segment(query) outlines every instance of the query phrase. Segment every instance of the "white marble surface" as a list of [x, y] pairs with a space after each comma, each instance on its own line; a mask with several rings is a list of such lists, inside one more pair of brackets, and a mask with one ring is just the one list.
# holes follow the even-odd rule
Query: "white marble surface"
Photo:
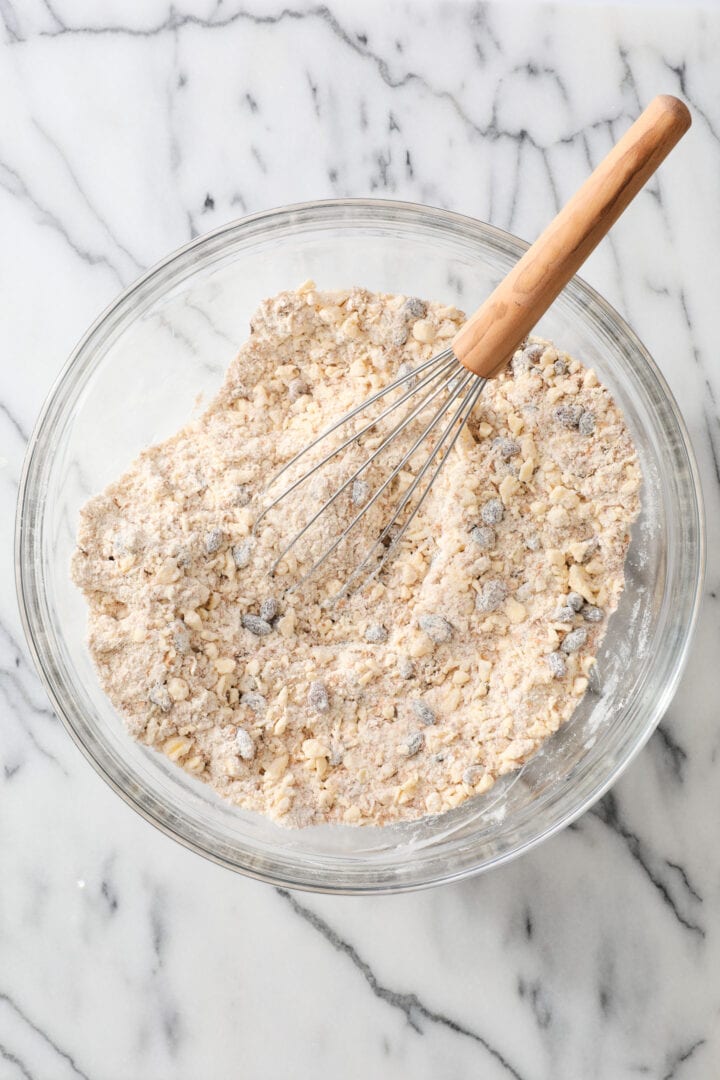
[[[717, 705], [720, 382], [716, 320], [720, 242], [720, 8], [712, 6], [549, 7], [461, 2], [285, 4], [256, 0], [142, 0], [0, 0], [0, 320], [3, 342], [0, 381], [0, 605], [0, 1079], [5, 1080], [340, 1077], [566, 1080], [638, 1077], [709, 1080], [720, 1075], [720, 728]], [[659, 360], [687, 417], [698, 453], [709, 511], [710, 559], [704, 613], [682, 687], [660, 729], [608, 797], [569, 830], [510, 866], [460, 885], [397, 898], [342, 899], [287, 895], [209, 865], [149, 828], [96, 777], [50, 711], [21, 639], [11, 572], [14, 501], [25, 445], [45, 393], [79, 334], [123, 284], [189, 237], [243, 213], [295, 200], [377, 193], [453, 207], [532, 237], [649, 97], [660, 91], [684, 93], [696, 121], [685, 145], [589, 264], [585, 276], [618, 306]]]

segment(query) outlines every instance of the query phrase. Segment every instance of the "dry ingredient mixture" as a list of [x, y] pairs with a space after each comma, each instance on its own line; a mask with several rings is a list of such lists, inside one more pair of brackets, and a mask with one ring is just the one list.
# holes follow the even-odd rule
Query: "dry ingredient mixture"
[[377, 538], [433, 443], [426, 444], [315, 578], [293, 593], [287, 591], [369, 499], [418, 432], [412, 427], [323, 514], [307, 546], [295, 546], [269, 578], [272, 561], [314, 511], [380, 443], [374, 430], [253, 527], [268, 499], [262, 490], [275, 471], [343, 412], [450, 343], [464, 317], [455, 307], [359, 290], [321, 292], [311, 283], [263, 302], [251, 323], [251, 336], [229, 368], [223, 387], [204, 415], [165, 442], [144, 451], [127, 473], [83, 507], [72, 574], [89, 602], [89, 645], [103, 685], [134, 737], [164, 754], [234, 803], [295, 827], [323, 823], [383, 824], [443, 812], [490, 788], [498, 776], [517, 768], [569, 718], [586, 689], [600, 640], [621, 593], [630, 526], [639, 511], [640, 470], [622, 415], [595, 374], [548, 343], [533, 339], [517, 352], [508, 371], [489, 383], [426, 501], [377, 581], [332, 607], [325, 604]]

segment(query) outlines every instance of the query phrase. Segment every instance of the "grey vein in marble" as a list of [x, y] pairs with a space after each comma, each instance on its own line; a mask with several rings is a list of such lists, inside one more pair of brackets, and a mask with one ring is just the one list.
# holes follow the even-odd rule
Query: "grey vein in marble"
[[415, 993], [404, 993], [390, 989], [380, 983], [369, 964], [362, 958], [351, 944], [341, 938], [326, 922], [304, 905], [287, 890], [278, 889], [278, 894], [286, 900], [294, 912], [308, 923], [337, 951], [345, 955], [366, 981], [373, 995], [403, 1013], [410, 1027], [419, 1034], [423, 1034], [421, 1019], [447, 1028], [452, 1032], [466, 1037], [480, 1044], [489, 1055], [496, 1060], [506, 1073], [518, 1080], [522, 1080], [521, 1075], [486, 1038], [449, 1017], [426, 1006]]

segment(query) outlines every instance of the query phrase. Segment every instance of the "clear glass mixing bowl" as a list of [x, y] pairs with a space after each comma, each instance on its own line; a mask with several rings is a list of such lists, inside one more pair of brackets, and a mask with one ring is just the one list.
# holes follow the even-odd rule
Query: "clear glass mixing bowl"
[[627, 565], [627, 587], [599, 657], [599, 680], [568, 722], [520, 771], [503, 779], [490, 792], [445, 815], [410, 824], [380, 828], [318, 827], [293, 832], [224, 803], [206, 786], [131, 739], [98, 683], [85, 642], [86, 607], [68, 575], [80, 505], [125, 469], [142, 447], [168, 436], [197, 412], [199, 391], [206, 402], [220, 384], [224, 369], [247, 334], [249, 317], [260, 300], [312, 277], [320, 287], [362, 286], [444, 300], [471, 311], [521, 255], [527, 245], [504, 232], [460, 215], [421, 206], [377, 200], [345, 200], [295, 206], [252, 216], [197, 239], [158, 265], [117, 299], [82, 339], [54, 386], [32, 438], [20, 489], [17, 528], [17, 577], [22, 618], [35, 662], [58, 714], [95, 768], [133, 808], [169, 835], [228, 868], [285, 886], [332, 892], [400, 891], [460, 878], [515, 856], [572, 821], [604, 792], [648, 738], [670, 702], [683, 666], [698, 606], [704, 558], [702, 505], [696, 469], [684, 424], [662, 376], [633, 332], [596, 292], [575, 278], [540, 324], [539, 331], [598, 371], [624, 412], [635, 439], [644, 477], [642, 514], [635, 527]]

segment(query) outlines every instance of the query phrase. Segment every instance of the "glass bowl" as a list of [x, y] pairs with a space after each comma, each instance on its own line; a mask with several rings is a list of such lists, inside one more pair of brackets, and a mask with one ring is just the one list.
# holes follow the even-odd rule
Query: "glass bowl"
[[443, 300], [472, 311], [527, 248], [521, 240], [467, 217], [418, 205], [363, 199], [298, 205], [254, 215], [199, 238], [166, 259], [124, 292], [86, 333], [54, 385], [30, 443], [19, 495], [16, 565], [21, 612], [32, 655], [55, 708], [75, 741], [106, 781], [145, 818], [188, 847], [228, 868], [283, 886], [330, 892], [400, 891], [460, 878], [514, 857], [569, 823], [603, 794], [651, 734], [669, 704], [685, 660], [698, 607], [704, 558], [703, 516], [696, 467], [684, 424], [663, 378], [635, 334], [596, 291], [574, 278], [537, 330], [593, 368], [612, 391], [632, 431], [643, 471], [643, 510], [634, 528], [628, 560], [626, 589], [599, 656], [598, 678], [569, 722], [518, 772], [505, 777], [489, 792], [444, 815], [382, 828], [320, 827], [291, 831], [223, 802], [209, 789], [158, 754], [133, 741], [99, 685], [85, 641], [86, 605], [68, 576], [79, 510], [85, 500], [122, 472], [143, 447], [168, 436], [197, 412], [199, 391], [207, 402], [221, 382], [225, 368], [248, 333], [248, 321], [259, 300], [313, 277], [322, 289], [355, 285]]

